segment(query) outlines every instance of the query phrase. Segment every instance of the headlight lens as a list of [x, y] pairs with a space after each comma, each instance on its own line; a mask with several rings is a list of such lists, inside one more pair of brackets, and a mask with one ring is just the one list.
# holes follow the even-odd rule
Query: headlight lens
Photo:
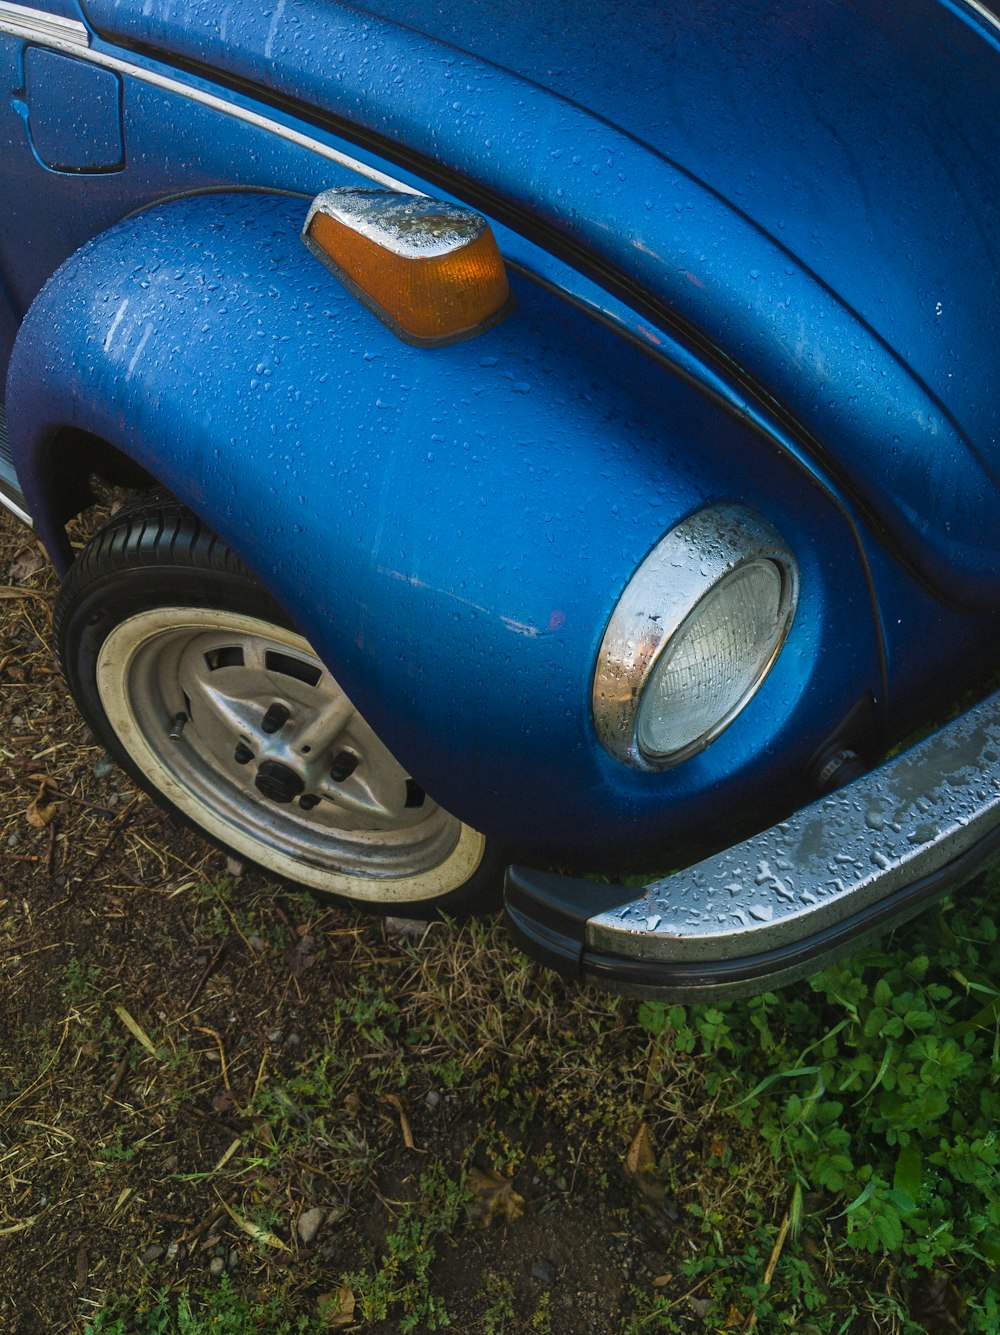
[[624, 592], [604, 635], [595, 675], [593, 701], [595, 724], [602, 744], [619, 759], [638, 768], [666, 768], [702, 750], [729, 725], [761, 685], [777, 656], [791, 625], [797, 599], [798, 573], [795, 560], [777, 533], [763, 521], [736, 506], [709, 508], [687, 519], [664, 538], [644, 561]]

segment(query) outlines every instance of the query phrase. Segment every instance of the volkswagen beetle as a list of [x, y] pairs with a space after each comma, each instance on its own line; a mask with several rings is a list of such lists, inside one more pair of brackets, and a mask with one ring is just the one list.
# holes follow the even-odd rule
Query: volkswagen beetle
[[[1000, 143], [995, 128], [1000, 16], [979, 0], [655, 0], [497, 6], [482, 0], [250, 0], [238, 5], [170, 0], [2, 0], [4, 223], [0, 239], [0, 343], [7, 368], [1, 483], [5, 504], [34, 527], [63, 578], [54, 624], [60, 659], [84, 717], [118, 761], [171, 811], [279, 878], [373, 909], [417, 917], [486, 903], [505, 875], [507, 919], [521, 944], [569, 974], [664, 997], [730, 994], [781, 984], [910, 914], [970, 873], [997, 844], [1000, 744], [997, 699], [971, 704], [936, 734], [926, 731], [995, 667], [999, 588]], [[136, 496], [77, 554], [65, 528], [106, 482]]]

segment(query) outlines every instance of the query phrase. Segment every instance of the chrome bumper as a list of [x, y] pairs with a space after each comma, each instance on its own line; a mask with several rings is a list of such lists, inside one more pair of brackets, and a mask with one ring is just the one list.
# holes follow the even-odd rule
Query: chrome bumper
[[753, 994], [796, 979], [853, 950], [863, 939], [904, 921], [967, 878], [1000, 847], [1000, 695], [998, 691], [911, 749], [769, 829], [681, 871], [636, 890], [511, 867], [506, 875], [506, 917], [514, 936], [527, 952], [562, 971], [620, 991], [678, 1001]]

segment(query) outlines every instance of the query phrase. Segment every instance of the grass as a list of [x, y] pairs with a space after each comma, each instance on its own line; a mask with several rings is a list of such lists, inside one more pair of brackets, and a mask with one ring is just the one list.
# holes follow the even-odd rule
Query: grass
[[[557, 1330], [545, 1292], [526, 1304], [495, 1255], [473, 1304], [451, 1312], [448, 1253], [480, 1242], [474, 1185], [528, 1184], [531, 1212], [614, 1189], [622, 1227], [659, 1258], [663, 1272], [632, 1286], [608, 1328], [626, 1332], [707, 1329], [818, 1332], [959, 1330], [994, 1335], [1000, 1321], [992, 1274], [1000, 1253], [998, 1105], [1000, 975], [993, 919], [996, 875], [972, 895], [911, 925], [887, 946], [846, 961], [786, 992], [720, 1006], [624, 1002], [589, 991], [573, 992], [513, 955], [499, 929], [487, 923], [435, 930], [422, 948], [400, 944], [353, 971], [351, 990], [332, 996], [311, 1047], [280, 1073], [264, 1074], [249, 1097], [229, 1069], [247, 1129], [216, 1182], [220, 1195], [238, 1194], [231, 1215], [254, 1244], [267, 1301], [231, 1287], [183, 1286], [169, 1299], [144, 1288], [105, 1299], [85, 1329], [110, 1332], [129, 1303], [149, 1331], [324, 1329], [320, 1312], [347, 1312], [359, 1328], [434, 1331], [461, 1319], [468, 1330]], [[357, 1219], [389, 1183], [387, 1131], [415, 1143], [406, 1110], [425, 1106], [428, 1090], [455, 1102], [460, 1143], [427, 1135], [404, 1197], [391, 1200], [383, 1228], [350, 1267], [335, 1260], [317, 1283], [298, 1292], [272, 1263], [274, 1247], [294, 1247], [294, 1221], [285, 1204], [307, 1178], [335, 1185], [334, 1213]], [[130, 1137], [116, 1134], [99, 1151], [105, 1173], [127, 1165], [134, 1152]], [[491, 1224], [515, 1239], [521, 1216], [502, 1212]], [[93, 995], [94, 982], [73, 972], [73, 994]], [[638, 1162], [629, 1148], [642, 1127], [648, 1148]]]

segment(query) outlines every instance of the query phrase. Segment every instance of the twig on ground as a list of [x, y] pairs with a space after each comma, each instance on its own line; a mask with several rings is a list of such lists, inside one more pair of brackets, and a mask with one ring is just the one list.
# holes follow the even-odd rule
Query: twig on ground
[[119, 1063], [114, 1076], [105, 1096], [108, 1103], [114, 1101], [120, 1088], [128, 1067], [129, 1054], [126, 1050]]
[[228, 947], [229, 942], [226, 938], [209, 961], [198, 980], [187, 1003], [187, 1010], [191, 1009], [211, 974], [217, 966]]

